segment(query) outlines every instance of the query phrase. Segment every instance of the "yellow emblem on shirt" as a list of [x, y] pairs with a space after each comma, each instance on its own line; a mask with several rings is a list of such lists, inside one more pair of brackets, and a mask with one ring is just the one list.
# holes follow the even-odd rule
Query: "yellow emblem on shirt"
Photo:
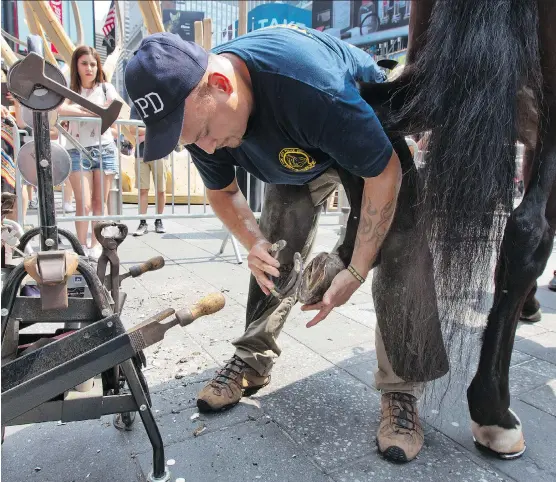
[[282, 165], [291, 171], [300, 172], [308, 171], [315, 167], [316, 161], [311, 156], [301, 149], [297, 148], [283, 148], [279, 154], [279, 160]]

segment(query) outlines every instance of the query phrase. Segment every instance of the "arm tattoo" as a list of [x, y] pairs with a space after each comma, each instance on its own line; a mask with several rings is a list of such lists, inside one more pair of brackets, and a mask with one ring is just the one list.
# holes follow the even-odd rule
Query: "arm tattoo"
[[380, 213], [380, 219], [376, 220], [375, 217], [378, 213], [378, 209], [371, 205], [370, 199], [365, 199], [361, 209], [360, 222], [355, 242], [354, 251], [358, 250], [361, 246], [365, 246], [367, 250], [375, 251], [371, 264], [376, 257], [390, 226], [394, 210], [396, 205], [394, 197], [385, 204]]
[[355, 243], [355, 251], [363, 244], [367, 244], [372, 237], [373, 217], [377, 214], [377, 210], [371, 203], [371, 199], [363, 199], [363, 203], [361, 209], [359, 225]]
[[377, 224], [373, 236], [375, 245], [375, 249], [378, 251], [380, 248], [388, 231], [390, 223], [392, 219], [395, 205], [394, 199], [391, 199], [384, 207], [381, 212], [381, 219]]

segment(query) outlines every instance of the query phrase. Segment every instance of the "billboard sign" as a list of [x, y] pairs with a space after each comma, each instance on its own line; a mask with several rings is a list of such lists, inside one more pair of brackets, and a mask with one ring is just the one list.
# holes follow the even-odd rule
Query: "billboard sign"
[[287, 24], [292, 25], [296, 25], [302, 27], [311, 27], [311, 11], [285, 4], [263, 4], [256, 7], [249, 12], [247, 26], [249, 31], [255, 30], [271, 26]]
[[173, 9], [165, 9], [163, 12], [163, 22], [165, 31], [177, 34], [184, 40], [193, 41], [195, 40], [194, 24], [197, 21], [204, 21], [204, 12], [184, 11]]
[[[267, 27], [286, 24], [295, 25], [302, 27], [311, 27], [311, 11], [285, 4], [271, 3], [273, 4], [263, 4], [256, 7], [248, 12], [247, 27], [248, 32]], [[222, 32], [222, 40], [230, 40], [234, 37], [231, 24], [227, 29]], [[237, 32], [239, 22], [235, 21], [235, 31]]]
[[326, 32], [354, 45], [360, 46], [379, 42], [401, 36], [409, 36], [410, 0], [313, 0], [312, 23], [313, 28]]

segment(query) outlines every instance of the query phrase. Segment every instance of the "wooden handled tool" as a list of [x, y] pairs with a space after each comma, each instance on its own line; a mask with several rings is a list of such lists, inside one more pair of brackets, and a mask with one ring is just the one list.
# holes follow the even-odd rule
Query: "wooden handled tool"
[[[162, 340], [166, 332], [171, 328], [177, 325], [184, 327], [190, 324], [195, 320], [203, 316], [213, 314], [221, 310], [225, 305], [225, 297], [220, 293], [213, 293], [206, 296], [200, 300], [190, 308], [184, 308], [176, 312], [172, 309], [165, 310], [155, 315], [127, 332], [135, 351], [142, 350], [149, 346]], [[171, 315], [175, 315], [170, 321], [166, 321]]]
[[[154, 271], [162, 268], [165, 264], [164, 258], [161, 256], [156, 256], [141, 264], [132, 266], [127, 273], [119, 275], [119, 285], [125, 279], [131, 277], [135, 278], [140, 276], [150, 271]], [[107, 289], [110, 290], [112, 285], [110, 278], [106, 278], [104, 283]]]
[[165, 264], [164, 258], [161, 256], [156, 256], [143, 263], [130, 267], [129, 272], [120, 276], [120, 281], [128, 277], [136, 277], [140, 276], [145, 273], [150, 271], [154, 271], [162, 268]]

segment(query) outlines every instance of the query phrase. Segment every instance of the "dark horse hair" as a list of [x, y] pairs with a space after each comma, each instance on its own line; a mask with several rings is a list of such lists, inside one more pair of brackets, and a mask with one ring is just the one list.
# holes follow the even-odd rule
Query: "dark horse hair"
[[[440, 0], [435, 3], [423, 47], [418, 53], [415, 63], [408, 66], [393, 86], [400, 86], [391, 100], [386, 127], [406, 134], [429, 131], [428, 153], [422, 171], [424, 188], [421, 192], [419, 220], [425, 224], [435, 265], [435, 279], [440, 315], [445, 329], [445, 341], [450, 344], [453, 328], [459, 325], [476, 326], [475, 316], [484, 315], [485, 301], [484, 296], [493, 280], [492, 273], [494, 258], [502, 238], [506, 218], [513, 208], [513, 195], [518, 119], [517, 99], [519, 88], [529, 86], [538, 104], [540, 100], [541, 75], [537, 36], [538, 26], [537, 0]], [[477, 303], [473, 311], [471, 301]]]

